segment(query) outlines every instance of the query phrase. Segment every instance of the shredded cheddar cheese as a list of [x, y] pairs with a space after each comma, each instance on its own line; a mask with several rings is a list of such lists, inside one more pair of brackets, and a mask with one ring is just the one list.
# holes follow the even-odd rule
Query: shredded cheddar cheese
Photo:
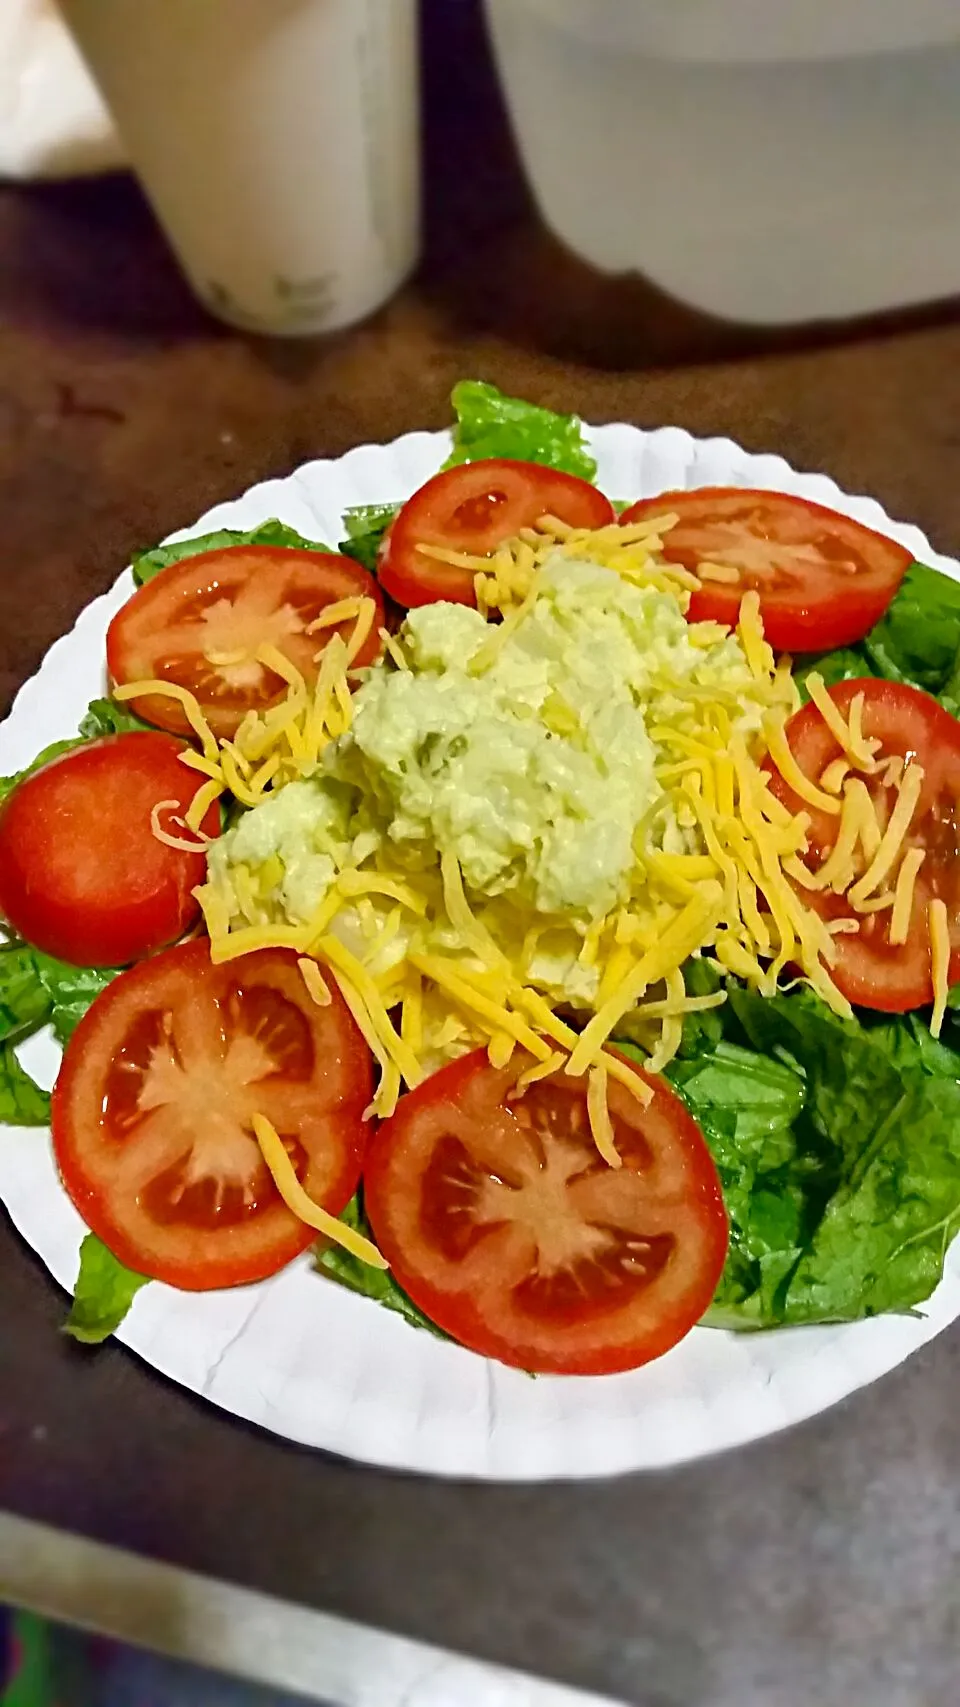
[[224, 784], [222, 779], [212, 779], [199, 788], [193, 798], [185, 814], [185, 823], [187, 828], [193, 831], [199, 831], [201, 824], [209, 809], [220, 797], [224, 791]]
[[[841, 751], [816, 778], [806, 775], [786, 739], [786, 722], [800, 702], [788, 660], [775, 661], [763, 632], [758, 594], [746, 591], [734, 633], [753, 718], [745, 723], [737, 691], [679, 679], [664, 665], [656, 689], [677, 704], [646, 726], [656, 756], [654, 801], [634, 832], [635, 872], [610, 912], [578, 919], [570, 959], [590, 996], [557, 1014], [548, 993], [552, 919], [527, 913], [515, 929], [508, 905], [473, 891], [453, 847], [436, 845], [434, 863], [403, 860], [389, 842], [340, 857], [316, 911], [303, 924], [268, 923], [262, 896], [285, 882], [281, 860], [236, 864], [232, 910], [210, 882], [198, 891], [216, 964], [271, 945], [293, 949], [311, 999], [325, 1006], [334, 980], [380, 1068], [380, 1082], [368, 1114], [385, 1118], [440, 1058], [481, 1047], [496, 1068], [506, 1070], [520, 1048], [529, 1058], [512, 1095], [559, 1071], [584, 1082], [593, 1142], [610, 1167], [620, 1166], [607, 1097], [611, 1079], [647, 1106], [654, 1091], [608, 1044], [630, 1015], [654, 1073], [676, 1056], [685, 1016], [721, 1005], [726, 995], [688, 996], [682, 968], [696, 954], [768, 995], [794, 970], [839, 1014], [851, 1013], [830, 972], [844, 944], [873, 913], [888, 911], [892, 945], [909, 940], [923, 852], [905, 845], [924, 779], [917, 764], [896, 767], [863, 732], [864, 695], [855, 695], [845, 716], [815, 671], [807, 679], [810, 696]], [[225, 790], [252, 809], [290, 783], [321, 773], [330, 743], [354, 741], [351, 667], [366, 645], [377, 616], [373, 599], [351, 598], [329, 606], [309, 628], [323, 644], [312, 685], [278, 647], [261, 644], [255, 657], [287, 686], [277, 703], [244, 719], [232, 740], [217, 743], [193, 697], [158, 681], [132, 684], [122, 698], [169, 692], [179, 701], [204, 750], [182, 757], [204, 779], [185, 817], [193, 825]], [[676, 516], [667, 513], [635, 524], [583, 531], [547, 515], [487, 559], [427, 546], [424, 555], [474, 573], [479, 611], [494, 620], [468, 665], [470, 677], [484, 677], [536, 606], [548, 560], [585, 558], [635, 586], [669, 593], [684, 612], [700, 580], [659, 555]], [[943, 903], [929, 904], [928, 925], [941, 1022], [950, 939]], [[577, 708], [554, 690], [541, 711], [550, 734], [575, 742], [584, 739]], [[380, 630], [386, 671], [410, 673], [417, 665], [416, 643]], [[730, 633], [719, 624], [695, 624], [688, 630], [692, 646], [715, 645]], [[818, 864], [810, 850], [810, 831], [827, 816], [835, 833]], [[739, 573], [721, 562], [701, 564], [702, 580], [734, 585]], [[816, 909], [825, 895], [845, 898], [849, 916], [826, 920]], [[764, 765], [772, 762], [795, 798], [792, 807], [777, 797]], [[659, 813], [676, 826], [672, 839], [657, 831]], [[872, 791], [885, 788], [896, 794], [891, 812]]]
[[915, 847], [908, 850], [901, 863], [896, 882], [889, 931], [889, 941], [894, 947], [907, 942], [917, 876], [925, 858], [925, 850]]
[[872, 860], [863, 876], [848, 892], [848, 898], [854, 907], [874, 893], [891, 871], [901, 851], [903, 841], [912, 821], [922, 790], [924, 773], [921, 767], [911, 763], [906, 769], [897, 791], [897, 800]]
[[806, 685], [811, 699], [842, 750], [849, 765], [869, 772], [875, 768], [872, 747], [864, 739], [862, 732], [862, 711], [864, 700], [863, 693], [856, 695], [851, 708], [851, 720], [854, 716], [854, 707], [857, 707], [857, 723], [848, 722], [836, 702], [828, 692], [821, 676], [816, 672], [810, 672], [806, 679]]
[[587, 1106], [590, 1129], [596, 1147], [603, 1160], [612, 1168], [618, 1169], [622, 1167], [622, 1160], [616, 1148], [615, 1135], [607, 1101], [607, 1070], [605, 1061], [601, 1060], [591, 1068], [588, 1075]]
[[298, 959], [298, 966], [309, 996], [316, 1005], [322, 1007], [330, 1006], [332, 1001], [331, 993], [315, 960], [305, 956]]
[[172, 821], [186, 829], [187, 826], [179, 815], [180, 803], [175, 799], [167, 799], [156, 802], [151, 811], [150, 822], [152, 835], [164, 845], [181, 851], [202, 853], [206, 851], [207, 839], [195, 837], [188, 841], [185, 836], [178, 836], [165, 829], [160, 821], [161, 815], [167, 812], [174, 813]]
[[949, 993], [949, 967], [951, 948], [948, 913], [945, 902], [939, 898], [933, 898], [928, 907], [928, 921], [931, 949], [931, 962], [934, 993], [934, 1000], [930, 1023], [930, 1030], [933, 1038], [939, 1038], [946, 1011]]
[[281, 1139], [271, 1122], [260, 1113], [252, 1115], [252, 1126], [258, 1145], [281, 1198], [295, 1216], [361, 1261], [377, 1269], [386, 1270], [388, 1265], [374, 1244], [314, 1202], [301, 1185]]
[[147, 679], [124, 685], [118, 685], [113, 688], [113, 696], [119, 703], [151, 697], [168, 697], [179, 703], [190, 726], [201, 741], [204, 757], [216, 762], [219, 757], [218, 743], [194, 695], [184, 688], [175, 683], [154, 679]]

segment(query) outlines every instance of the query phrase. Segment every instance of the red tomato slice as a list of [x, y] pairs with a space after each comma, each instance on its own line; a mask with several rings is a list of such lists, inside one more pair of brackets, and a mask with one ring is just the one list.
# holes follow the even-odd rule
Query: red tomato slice
[[364, 1175], [365, 1206], [379, 1245], [400, 1285], [431, 1320], [473, 1351], [534, 1372], [597, 1374], [631, 1369], [665, 1353], [689, 1331], [711, 1302], [725, 1260], [727, 1227], [717, 1173], [699, 1128], [667, 1084], [637, 1071], [655, 1094], [645, 1111], [627, 1090], [610, 1080], [609, 1104], [623, 1167], [615, 1171], [600, 1158], [590, 1134], [584, 1085], [560, 1072], [514, 1096], [516, 1081], [529, 1058], [498, 1072], [481, 1050], [444, 1067], [403, 1099], [372, 1140]]
[[[828, 691], [846, 717], [855, 695], [864, 694], [863, 731], [882, 743], [876, 757], [881, 766], [886, 758], [915, 759], [924, 770], [923, 788], [897, 863], [876, 894], [893, 889], [903, 856], [910, 847], [923, 848], [925, 857], [916, 882], [906, 942], [890, 945], [891, 909], [858, 914], [844, 895], [797, 888], [804, 901], [829, 920], [851, 920], [858, 925], [857, 933], [836, 936], [837, 963], [829, 970], [838, 987], [851, 1003], [888, 1012], [902, 1012], [933, 1001], [928, 905], [937, 896], [947, 905], [951, 941], [950, 982], [960, 979], [960, 724], [931, 697], [907, 685], [866, 678], [842, 682]], [[787, 722], [786, 737], [803, 774], [817, 783], [827, 765], [840, 756], [841, 748], [813, 703], [806, 704]], [[801, 801], [768, 759], [773, 791], [793, 810], [810, 813], [809, 848], [803, 863], [816, 871], [834, 847], [840, 820]], [[878, 776], [863, 776], [882, 826], [888, 822], [897, 793]], [[867, 865], [861, 848], [855, 855], [855, 876], [861, 876]]]
[[[198, 838], [173, 822], [189, 805], [205, 779], [179, 762], [185, 744], [159, 732], [130, 732], [97, 740], [59, 757], [19, 784], [0, 808], [0, 911], [18, 934], [43, 951], [78, 965], [114, 967], [151, 953], [180, 937], [200, 913], [192, 891], [205, 880], [206, 860]], [[165, 831], [199, 848], [196, 852], [166, 846], [153, 834], [151, 817], [158, 802], [169, 803], [159, 822]], [[201, 827], [207, 837], [220, 833], [216, 804], [209, 809]]]
[[252, 1283], [279, 1271], [315, 1241], [317, 1235], [286, 1208], [262, 1159], [251, 1125], [255, 1112], [274, 1123], [307, 1194], [334, 1215], [345, 1207], [358, 1185], [367, 1129], [362, 1118], [373, 1085], [369, 1051], [335, 986], [328, 1007], [320, 1008], [310, 999], [293, 953], [267, 949], [214, 968], [206, 940], [171, 949], [118, 977], [94, 1002], [68, 1045], [52, 1099], [52, 1136], [63, 1183], [84, 1220], [120, 1260], [138, 1272], [190, 1291]]
[[[274, 645], [311, 684], [316, 679], [319, 655], [335, 632], [349, 640], [354, 619], [310, 635], [308, 628], [330, 604], [356, 596], [374, 599], [377, 613], [369, 637], [353, 662], [356, 667], [370, 663], [379, 653], [384, 604], [374, 578], [351, 559], [319, 551], [241, 545], [199, 554], [170, 566], [140, 588], [114, 617], [107, 634], [107, 661], [113, 681], [122, 684], [158, 678], [183, 686], [195, 695], [215, 734], [229, 739], [248, 710], [260, 712], [284, 698], [289, 684], [255, 657], [264, 643]], [[174, 700], [156, 695], [132, 702], [139, 716], [174, 733], [191, 732], [182, 710]]]
[[[899, 544], [830, 509], [790, 494], [735, 488], [702, 488], [669, 492], [636, 503], [620, 517], [623, 525], [658, 514], [677, 513], [680, 520], [664, 536], [663, 557], [704, 577], [701, 590], [692, 594], [688, 617], [690, 621], [712, 620], [734, 626], [745, 590], [757, 589], [766, 638], [775, 649], [796, 652], [823, 651], [860, 640], [882, 615], [895, 595], [913, 555]], [[714, 565], [729, 571], [729, 580], [712, 579]]]
[[584, 480], [541, 465], [503, 459], [487, 459], [450, 469], [432, 478], [407, 501], [392, 524], [382, 546], [378, 574], [385, 589], [401, 604], [410, 607], [441, 601], [475, 605], [474, 572], [427, 555], [423, 546], [474, 556], [489, 556], [503, 543], [548, 513], [576, 528], [597, 529], [616, 520], [612, 505], [596, 488]]

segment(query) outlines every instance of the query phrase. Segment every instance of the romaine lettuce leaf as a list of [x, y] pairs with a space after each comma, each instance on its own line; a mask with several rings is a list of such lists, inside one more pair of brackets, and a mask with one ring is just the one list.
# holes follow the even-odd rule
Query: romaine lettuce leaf
[[118, 974], [115, 970], [78, 967], [59, 960], [22, 942], [12, 941], [0, 947], [0, 1042], [16, 1040], [30, 1034], [49, 1021], [58, 1040], [65, 1044], [94, 999]]
[[379, 551], [384, 535], [400, 508], [399, 504], [359, 506], [346, 510], [343, 521], [347, 536], [337, 547], [342, 554], [353, 558], [371, 573], [376, 574]]
[[99, 698], [92, 701], [79, 726], [80, 737], [85, 741], [121, 733], [149, 730], [153, 727], [137, 716], [128, 706], [110, 698]]
[[80, 1265], [71, 1309], [64, 1326], [63, 1332], [84, 1344], [99, 1344], [111, 1335], [124, 1319], [137, 1293], [148, 1283], [147, 1278], [125, 1267], [93, 1233], [85, 1235], [80, 1251]]
[[586, 444], [581, 420], [573, 415], [560, 415], [542, 407], [503, 394], [495, 386], [479, 381], [463, 380], [455, 386], [451, 398], [457, 419], [452, 452], [443, 467], [449, 467], [486, 458], [505, 458], [539, 463], [593, 481], [597, 472], [597, 464]]
[[43, 1126], [49, 1124], [50, 1096], [35, 1083], [18, 1061], [12, 1042], [5, 1042], [0, 1049], [0, 1123], [18, 1126]]
[[803, 659], [794, 673], [804, 697], [804, 680], [813, 668], [820, 672], [827, 684], [859, 676], [876, 676], [913, 685], [931, 694], [954, 716], [960, 715], [960, 583], [927, 565], [913, 563], [885, 615], [858, 645]]
[[0, 947], [0, 1044], [28, 1035], [43, 1025], [50, 1016], [51, 1002], [47, 991], [39, 975], [36, 952], [26, 944], [11, 941]]
[[36, 950], [35, 955], [38, 978], [47, 995], [50, 1005], [50, 1018], [55, 1035], [61, 1044], [66, 1043], [94, 1000], [118, 974], [118, 969], [89, 968], [77, 967]]
[[906, 681], [931, 693], [955, 716], [960, 712], [960, 584], [935, 569], [913, 563], [888, 611], [861, 644], [876, 673], [893, 680]]
[[168, 543], [139, 554], [133, 558], [132, 570], [138, 585], [144, 584], [170, 565], [202, 552], [243, 544], [259, 544], [325, 551], [331, 549], [315, 540], [307, 539], [277, 519], [273, 518], [249, 531], [220, 529], [205, 535]]
[[[902, 1019], [865, 1024], [838, 1018], [807, 989], [771, 998], [731, 985], [728, 1024], [756, 1054], [738, 1089], [732, 1084], [705, 1114], [704, 1129], [721, 1172], [732, 1229], [731, 1256], [711, 1319], [744, 1326], [848, 1320], [890, 1310], [908, 1310], [926, 1299], [941, 1277], [946, 1244], [960, 1225], [960, 1082], [951, 1073], [950, 1050], [933, 1057], [913, 1024]], [[757, 1136], [739, 1115], [732, 1131], [729, 1112], [744, 1099], [746, 1078], [761, 1072], [759, 1063], [791, 1070], [803, 1085], [803, 1104], [785, 1125], [762, 1135], [767, 1145], [751, 1178]], [[697, 1115], [696, 1076], [684, 1084], [681, 1063], [670, 1074]]]

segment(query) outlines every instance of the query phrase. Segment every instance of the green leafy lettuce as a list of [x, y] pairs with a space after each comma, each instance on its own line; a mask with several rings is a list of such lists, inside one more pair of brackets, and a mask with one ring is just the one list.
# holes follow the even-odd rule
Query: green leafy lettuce
[[385, 533], [399, 510], [399, 504], [357, 506], [346, 511], [343, 520], [347, 536], [338, 547], [342, 554], [352, 557], [371, 573], [376, 573], [379, 552]]
[[[586, 445], [582, 424], [576, 416], [557, 414], [546, 408], [504, 395], [494, 386], [480, 381], [464, 380], [455, 385], [451, 398], [455, 417], [452, 448], [443, 469], [486, 458], [504, 458], [538, 463], [594, 481], [598, 465]], [[345, 537], [338, 550], [353, 557], [372, 573], [376, 571], [379, 550], [385, 533], [401, 507], [399, 503], [360, 506], [347, 510], [344, 517]]]
[[300, 549], [325, 550], [329, 548], [303, 536], [274, 517], [250, 531], [220, 529], [205, 535], [168, 543], [139, 554], [133, 558], [132, 571], [138, 585], [144, 584], [170, 565], [203, 552], [237, 545], [258, 544]]
[[887, 612], [859, 644], [805, 659], [794, 673], [802, 690], [809, 671], [816, 669], [829, 685], [844, 679], [871, 676], [907, 683], [931, 694], [953, 715], [960, 715], [960, 584], [939, 571], [916, 562], [909, 569]]
[[49, 1122], [50, 1094], [40, 1088], [19, 1063], [12, 1043], [4, 1043], [0, 1049], [0, 1122], [17, 1126], [46, 1126]]
[[99, 698], [92, 701], [79, 726], [80, 741], [88, 741], [116, 734], [149, 730], [153, 727], [137, 716], [128, 706], [110, 698]]
[[598, 465], [586, 445], [582, 423], [576, 415], [563, 415], [502, 393], [495, 386], [479, 381], [463, 380], [454, 387], [452, 401], [456, 417], [451, 453], [443, 467], [447, 468], [487, 458], [504, 458], [538, 463], [593, 482]]
[[743, 1328], [848, 1320], [912, 1308], [926, 1300], [941, 1278], [947, 1246], [960, 1227], [960, 1052], [931, 1038], [921, 1017], [841, 1020], [807, 989], [767, 999], [730, 981], [728, 1005], [710, 1017], [722, 1019], [722, 1037], [702, 1029], [690, 1049], [667, 1068], [667, 1075], [700, 1124], [717, 1165], [730, 1224], [728, 1261], [708, 1319], [712, 1324]]
[[[441, 1339], [447, 1337], [421, 1312], [396, 1283], [389, 1271], [376, 1268], [364, 1263], [336, 1244], [323, 1244], [317, 1246], [315, 1259], [318, 1270], [349, 1290], [371, 1299], [403, 1317], [411, 1325], [429, 1331]], [[340, 1217], [341, 1221], [368, 1239], [373, 1237], [363, 1209], [362, 1196], [359, 1191]]]
[[90, 1233], [83, 1240], [80, 1251], [80, 1263], [71, 1310], [64, 1325], [64, 1332], [83, 1344], [99, 1344], [111, 1335], [124, 1319], [136, 1295], [147, 1282], [147, 1278], [125, 1267], [94, 1234]]

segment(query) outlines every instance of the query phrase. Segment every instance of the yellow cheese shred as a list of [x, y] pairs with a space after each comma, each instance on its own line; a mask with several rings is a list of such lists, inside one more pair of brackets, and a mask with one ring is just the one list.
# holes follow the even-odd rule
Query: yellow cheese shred
[[682, 1040], [683, 1021], [681, 1004], [685, 996], [685, 984], [682, 970], [677, 966], [665, 976], [669, 1000], [674, 1004], [674, 1010], [664, 1016], [660, 1039], [648, 1062], [648, 1070], [653, 1073], [660, 1072], [676, 1055]]
[[829, 762], [821, 774], [819, 780], [819, 786], [828, 793], [839, 795], [850, 771], [850, 762], [845, 754]]
[[897, 858], [904, 838], [909, 828], [921, 794], [924, 777], [922, 767], [911, 763], [905, 771], [898, 792], [896, 803], [873, 859], [866, 872], [848, 891], [848, 898], [855, 908], [875, 891], [891, 870]]
[[314, 952], [340, 974], [341, 989], [345, 980], [352, 986], [369, 1019], [369, 1023], [387, 1058], [395, 1063], [409, 1087], [413, 1088], [421, 1082], [423, 1075], [418, 1062], [395, 1029], [384, 1006], [375, 982], [357, 958], [334, 935], [326, 934], [316, 943]]
[[864, 815], [873, 813], [873, 802], [863, 784], [858, 791], [848, 784], [844, 791], [840, 822], [837, 838], [827, 858], [812, 876], [811, 887], [820, 890], [831, 890], [837, 893], [844, 893], [854, 877], [854, 854], [861, 836]]
[[606, 1064], [601, 1061], [590, 1069], [588, 1074], [587, 1107], [591, 1133], [598, 1152], [610, 1167], [617, 1169], [622, 1167], [622, 1160], [616, 1148], [615, 1135], [607, 1101], [607, 1090], [608, 1082]]
[[391, 635], [386, 628], [380, 628], [379, 634], [385, 650], [398, 670], [409, 673], [410, 667], [402, 646], [395, 636]]
[[508, 1102], [520, 1098], [530, 1086], [551, 1076], [562, 1068], [565, 1057], [560, 1051], [553, 1051], [542, 1061], [535, 1061], [520, 1074], [511, 1090], [507, 1094]]
[[190, 768], [211, 779], [220, 779], [222, 775], [222, 766], [191, 748], [185, 748], [177, 754], [179, 762]]
[[581, 1034], [567, 1064], [567, 1073], [578, 1077], [595, 1061], [611, 1031], [651, 984], [656, 982], [675, 966], [682, 965], [696, 947], [700, 947], [711, 925], [717, 923], [722, 903], [722, 890], [717, 882], [704, 884], [699, 895], [688, 903], [654, 948], [647, 951], [615, 993], [594, 1016]]
[[489, 1034], [508, 1033], [536, 1059], [545, 1059], [550, 1053], [549, 1046], [517, 1015], [488, 997], [475, 987], [464, 968], [455, 969], [453, 965], [439, 956], [412, 953], [407, 957], [419, 971], [443, 989], [462, 1007], [479, 1019]]
[[839, 801], [819, 787], [802, 771], [794, 756], [786, 737], [782, 723], [775, 717], [768, 715], [763, 722], [763, 728], [769, 752], [784, 780], [799, 798], [822, 811], [832, 814], [839, 814], [841, 809]]
[[912, 911], [916, 879], [925, 858], [925, 849], [914, 847], [906, 851], [900, 867], [895, 885], [893, 906], [889, 928], [889, 941], [894, 947], [907, 942]]
[[331, 603], [312, 621], [307, 626], [305, 631], [309, 636], [325, 628], [338, 625], [347, 621], [356, 619], [359, 614], [363, 600], [358, 596], [351, 596]]
[[949, 993], [949, 966], [951, 951], [949, 920], [945, 902], [939, 898], [935, 898], [929, 903], [928, 914], [934, 998], [929, 1030], [934, 1038], [939, 1038], [946, 1010]]
[[221, 760], [224, 779], [227, 787], [240, 803], [250, 808], [259, 804], [259, 799], [242, 774], [237, 756], [234, 751], [224, 746]]
[[295, 1216], [361, 1261], [377, 1269], [386, 1270], [389, 1266], [375, 1245], [314, 1202], [300, 1184], [283, 1143], [275, 1128], [265, 1116], [256, 1112], [252, 1117], [252, 1125], [258, 1145], [281, 1198]]
[[210, 807], [224, 792], [223, 778], [211, 780], [200, 787], [195, 794], [185, 814], [185, 823], [187, 828], [194, 831], [199, 831], [202, 821]]
[[391, 1060], [382, 1071], [380, 1083], [374, 1097], [370, 1110], [378, 1118], [384, 1120], [389, 1119], [395, 1111], [402, 1091], [402, 1082], [400, 1072], [395, 1063]]
[[211, 943], [210, 951], [212, 964], [219, 965], [266, 948], [281, 948], [294, 950], [299, 954], [304, 954], [307, 948], [306, 933], [302, 927], [274, 924], [249, 926], [226, 933], [211, 928], [211, 922], [208, 915]]
[[[208, 838], [188, 840], [164, 829], [160, 822], [160, 816], [165, 812], [179, 813], [181, 803], [174, 798], [156, 802], [151, 811], [150, 822], [151, 832], [155, 839], [167, 846], [181, 851], [205, 853], [208, 843]], [[174, 815], [173, 822], [183, 824], [183, 819]]]
[[257, 649], [256, 656], [258, 661], [303, 695], [306, 691], [306, 685], [302, 674], [293, 662], [276, 646], [270, 643], [263, 643]]
[[819, 672], [810, 672], [806, 678], [806, 685], [810, 698], [852, 766], [870, 772], [875, 769], [872, 752], [862, 734], [862, 722], [863, 694], [856, 695], [854, 703], [859, 700], [859, 719], [856, 731], [844, 717], [839, 706], [829, 693]]
[[440, 861], [444, 900], [447, 916], [466, 942], [484, 963], [491, 967], [504, 964], [505, 958], [490, 936], [471, 911], [464, 892], [461, 869], [456, 855], [449, 851], [443, 851]]
[[496, 1070], [503, 1070], [508, 1066], [516, 1047], [516, 1040], [507, 1032], [500, 1032], [492, 1035], [489, 1042], [487, 1052], [490, 1063]]
[[354, 662], [365, 644], [371, 632], [376, 614], [376, 606], [374, 600], [366, 597], [361, 600], [354, 627], [346, 644], [347, 650], [346, 662], [348, 667]]
[[313, 959], [304, 956], [298, 959], [298, 966], [310, 999], [319, 1007], [331, 1006], [332, 999], [331, 992], [323, 977], [319, 967]]
[[212, 761], [219, 762], [219, 751], [218, 744], [195, 696], [186, 689], [177, 684], [158, 679], [145, 679], [132, 683], [115, 686], [112, 690], [113, 697], [120, 702], [155, 696], [172, 698], [181, 705], [187, 720], [201, 742], [205, 756]]
[[745, 593], [741, 602], [737, 633], [754, 677], [760, 680], [766, 679], [774, 670], [773, 652], [764, 638], [760, 612], [760, 594], [753, 588]]

